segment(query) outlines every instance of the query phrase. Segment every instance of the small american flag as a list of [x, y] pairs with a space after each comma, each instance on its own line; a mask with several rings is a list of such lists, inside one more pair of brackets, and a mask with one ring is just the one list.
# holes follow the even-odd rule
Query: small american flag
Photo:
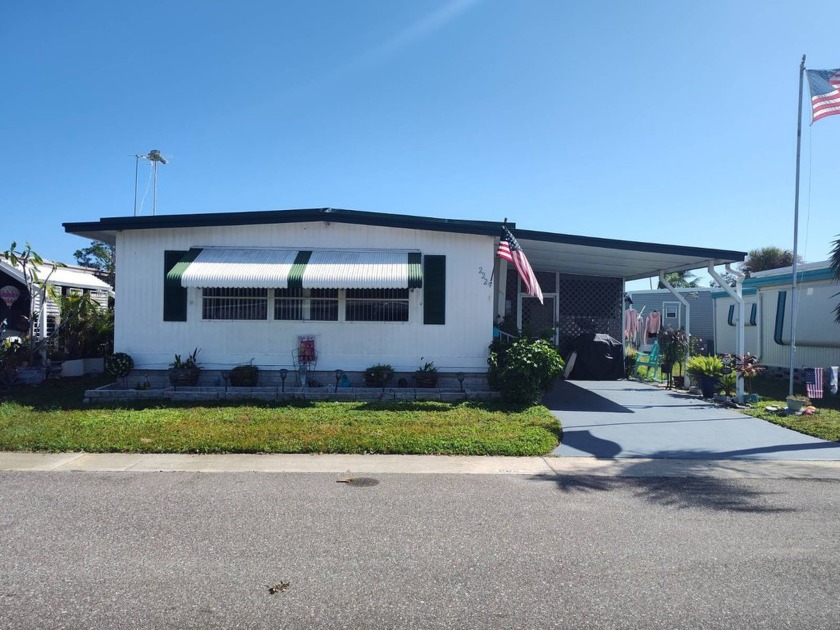
[[810, 398], [818, 399], [823, 397], [823, 368], [805, 368], [805, 379], [807, 395]]
[[822, 118], [832, 115], [840, 114], [840, 68], [831, 70], [807, 70], [813, 112], [812, 117], [812, 123]]
[[508, 229], [503, 225], [499, 245], [497, 251], [497, 256], [510, 262], [515, 266], [516, 270], [524, 285], [526, 294], [537, 298], [543, 304], [543, 293], [529, 262], [517, 241]]

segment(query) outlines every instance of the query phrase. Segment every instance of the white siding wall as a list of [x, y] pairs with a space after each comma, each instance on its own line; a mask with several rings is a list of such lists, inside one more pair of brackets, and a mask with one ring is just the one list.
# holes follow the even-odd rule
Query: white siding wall
[[[389, 363], [398, 371], [412, 371], [423, 362], [432, 361], [444, 371], [484, 371], [493, 325], [492, 288], [483, 284], [477, 268], [492, 269], [494, 261], [493, 237], [378, 227], [319, 222], [313, 223], [159, 230], [133, 230], [118, 234], [115, 350], [130, 353], [138, 369], [164, 369], [176, 354], [186, 355], [198, 346], [200, 363], [206, 369], [222, 369], [251, 360], [264, 369], [290, 368], [298, 335], [314, 335], [319, 356], [317, 370], [362, 370], [377, 362]], [[358, 248], [419, 250], [423, 255], [446, 255], [446, 325], [423, 325], [423, 289], [410, 291], [410, 322], [353, 322], [201, 321], [201, 289], [189, 289], [187, 322], [163, 322], [164, 251], [204, 246], [240, 246], [310, 249]]]
[[[840, 364], [840, 325], [834, 323], [833, 308], [837, 301], [831, 297], [837, 292], [837, 285], [829, 282], [815, 282], [801, 284], [797, 290], [799, 298], [795, 367], [821, 367]], [[760, 357], [762, 365], [786, 368], [790, 365], [790, 347], [791, 289], [789, 285], [785, 287], [761, 288], [757, 295], [745, 297], [746, 313], [749, 318], [749, 304], [759, 302], [758, 327], [745, 327], [746, 350]], [[727, 324], [729, 305], [735, 303], [730, 297], [715, 299], [717, 352], [735, 352], [735, 328]], [[779, 290], [787, 290], [783, 335], [784, 344], [777, 344], [774, 338]]]

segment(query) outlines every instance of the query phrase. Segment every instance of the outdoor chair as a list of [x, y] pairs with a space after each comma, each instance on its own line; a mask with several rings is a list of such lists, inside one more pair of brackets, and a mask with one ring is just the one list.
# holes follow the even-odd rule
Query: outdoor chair
[[653, 380], [660, 381], [662, 376], [661, 367], [661, 356], [659, 350], [659, 343], [655, 342], [650, 352], [637, 352], [635, 365], [633, 371], [633, 376], [641, 380]]

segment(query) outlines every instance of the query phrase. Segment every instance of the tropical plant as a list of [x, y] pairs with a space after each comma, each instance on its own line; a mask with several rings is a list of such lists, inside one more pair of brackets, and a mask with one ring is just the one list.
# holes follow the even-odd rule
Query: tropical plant
[[[831, 268], [834, 274], [834, 277], [836, 281], [840, 282], [840, 237], [834, 241], [834, 245], [830, 255]], [[839, 301], [834, 310], [836, 323], [840, 324], [840, 303]], [[833, 297], [839, 297], [840, 293], [836, 293]]]
[[[418, 368], [417, 372], [435, 373], [438, 371], [436, 366], [435, 366], [433, 361], [431, 362], [426, 362]], [[421, 357], [421, 361], [424, 359]]]
[[175, 355], [174, 360], [170, 365], [171, 368], [176, 369], [185, 369], [189, 370], [194, 369], [198, 369], [199, 365], [197, 360], [197, 356], [200, 351], [200, 348], [195, 348], [193, 352], [187, 356], [186, 360], [182, 360], [181, 355], [177, 354]]
[[[438, 371], [433, 362], [426, 362], [416, 370], [414, 376], [417, 387], [433, 388], [437, 386], [438, 378]], [[421, 361], [424, 359], [421, 356]]]
[[[694, 288], [698, 286], [699, 279], [691, 271], [679, 271], [679, 272], [665, 273], [665, 279], [669, 284], [675, 288]], [[660, 281], [658, 285], [658, 289], [666, 289], [665, 285]]]
[[112, 310], [103, 308], [87, 294], [58, 298], [61, 320], [55, 334], [57, 340], [52, 344], [58, 351], [62, 351], [70, 358], [82, 358], [106, 356], [113, 351], [114, 318]]
[[679, 366], [679, 374], [683, 375], [683, 362], [688, 354], [689, 346], [689, 337], [684, 329], [676, 330], [670, 326], [660, 333], [659, 340], [662, 363], [675, 367]]
[[8, 260], [11, 265], [20, 269], [22, 273], [29, 300], [28, 331], [25, 338], [28, 355], [28, 363], [32, 366], [41, 364], [45, 358], [46, 338], [39, 339], [36, 333], [36, 325], [42, 318], [46, 305], [47, 298], [53, 299], [56, 297], [48, 283], [49, 279], [58, 267], [66, 266], [60, 263], [47, 262], [36, 252], [32, 248], [28, 241], [23, 249], [18, 249], [17, 243], [13, 241], [8, 249], [0, 253], [2, 257]]
[[720, 377], [723, 372], [723, 362], [721, 358], [716, 356], [707, 356], [697, 355], [689, 358], [687, 370], [690, 375], [698, 378], [702, 376], [715, 377]]
[[726, 396], [733, 396], [735, 392], [737, 383], [737, 372], [730, 372], [720, 376], [718, 380], [720, 388]]
[[635, 366], [638, 354], [638, 350], [636, 348], [625, 346], [624, 363], [625, 374], [625, 378], [630, 378], [631, 375]]
[[522, 338], [505, 347], [504, 351], [491, 351], [488, 361], [488, 381], [491, 387], [500, 391], [504, 400], [520, 404], [537, 404], [544, 393], [550, 391], [563, 370], [564, 362], [552, 344], [544, 339], [531, 340]]
[[[792, 266], [794, 259], [792, 251], [773, 246], [754, 249], [749, 252], [745, 261], [739, 265], [739, 270], [747, 274], [773, 269]], [[801, 256], [797, 256], [797, 263], [802, 262]]]

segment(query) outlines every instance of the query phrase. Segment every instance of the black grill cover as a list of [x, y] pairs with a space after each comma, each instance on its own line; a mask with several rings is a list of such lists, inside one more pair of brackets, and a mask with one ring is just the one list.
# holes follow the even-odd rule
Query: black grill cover
[[591, 333], [586, 333], [577, 336], [572, 343], [572, 350], [577, 353], [573, 368], [568, 378], [572, 380], [618, 380], [624, 378], [624, 365], [622, 347], [622, 343], [607, 334]]

